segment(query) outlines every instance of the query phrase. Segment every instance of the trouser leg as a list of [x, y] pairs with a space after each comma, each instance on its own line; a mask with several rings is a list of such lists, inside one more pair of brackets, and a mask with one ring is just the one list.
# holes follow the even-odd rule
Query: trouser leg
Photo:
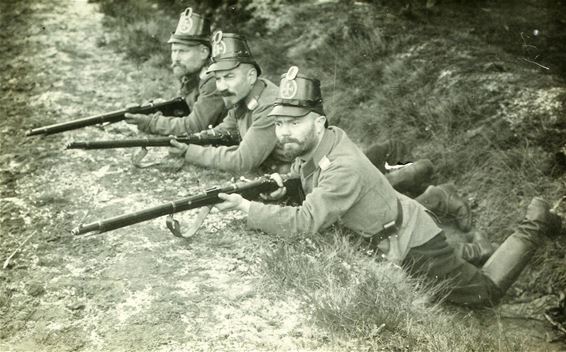
[[453, 248], [447, 243], [444, 233], [440, 233], [428, 242], [418, 247], [412, 248], [402, 264], [410, 274], [428, 277], [433, 283], [442, 284], [443, 289], [440, 294], [445, 297], [447, 301], [461, 305], [480, 306], [495, 305], [503, 293], [480, 269], [458, 256]]

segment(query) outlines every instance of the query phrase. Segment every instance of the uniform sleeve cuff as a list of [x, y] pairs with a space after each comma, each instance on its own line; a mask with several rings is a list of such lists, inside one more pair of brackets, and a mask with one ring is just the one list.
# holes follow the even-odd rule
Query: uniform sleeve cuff
[[258, 202], [252, 201], [251, 203], [250, 201], [250, 206], [247, 219], [247, 224], [249, 228], [254, 229], [260, 229], [261, 227], [261, 210], [264, 205], [263, 204]]
[[199, 147], [194, 145], [188, 144], [184, 154], [185, 158], [187, 161], [191, 161], [193, 159], [189, 157], [192, 155], [196, 155], [197, 151], [195, 149], [196, 146], [197, 148]]

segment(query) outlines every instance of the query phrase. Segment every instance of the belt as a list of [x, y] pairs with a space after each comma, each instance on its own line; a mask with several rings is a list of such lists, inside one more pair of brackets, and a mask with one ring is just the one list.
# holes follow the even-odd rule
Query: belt
[[383, 229], [381, 230], [370, 238], [370, 242], [372, 246], [377, 246], [378, 243], [390, 237], [398, 232], [402, 224], [403, 220], [403, 213], [400, 199], [397, 199], [397, 215], [395, 219], [383, 225]]

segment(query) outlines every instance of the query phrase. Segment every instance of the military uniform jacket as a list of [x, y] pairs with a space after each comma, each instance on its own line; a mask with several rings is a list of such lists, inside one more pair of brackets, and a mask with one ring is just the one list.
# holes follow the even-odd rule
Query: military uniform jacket
[[226, 115], [227, 110], [221, 96], [217, 90], [215, 80], [212, 75], [208, 75], [203, 79], [198, 79], [197, 84], [193, 84], [190, 89], [186, 89], [187, 84], [183, 84], [181, 90], [191, 111], [189, 115], [180, 118], [174, 117], [169, 117], [158, 114], [153, 116], [142, 126], [140, 126], [140, 130], [149, 133], [161, 135], [173, 135], [177, 136], [186, 135], [199, 132], [208, 128], [210, 125], [215, 126], [219, 124]]
[[248, 216], [248, 227], [274, 234], [299, 233], [310, 233], [325, 229], [334, 223], [338, 223], [364, 237], [370, 239], [380, 232], [386, 225], [398, 218], [399, 203], [403, 214], [402, 221], [397, 232], [388, 238], [381, 240], [378, 245], [388, 259], [398, 263], [402, 261], [410, 248], [421, 245], [440, 233], [440, 229], [419, 203], [395, 191], [381, 172], [373, 166], [361, 151], [347, 136], [344, 131], [336, 127], [329, 127], [310, 159], [305, 161], [296, 158], [291, 171], [299, 173], [306, 198], [300, 207], [269, 205], [256, 202], [251, 203]]
[[185, 157], [189, 163], [236, 173], [245, 173], [262, 168], [275, 168], [281, 165], [290, 164], [291, 160], [283, 156], [282, 149], [278, 147], [273, 116], [268, 116], [278, 93], [278, 88], [270, 81], [263, 79], [258, 80], [246, 98], [229, 111], [227, 117], [214, 130], [237, 130], [242, 138], [241, 143], [237, 146], [222, 146], [218, 147], [208, 146], [189, 145]]

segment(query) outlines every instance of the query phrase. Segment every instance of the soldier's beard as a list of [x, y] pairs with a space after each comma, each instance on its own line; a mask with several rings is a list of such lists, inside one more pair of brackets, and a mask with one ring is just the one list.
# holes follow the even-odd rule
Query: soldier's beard
[[234, 107], [236, 103], [234, 100], [235, 94], [224, 95], [223, 93], [222, 99], [226, 108], [229, 109], [233, 108]]
[[280, 142], [283, 148], [283, 151], [286, 156], [294, 159], [310, 153], [317, 145], [318, 141], [314, 133], [309, 133], [305, 139], [301, 141], [301, 140], [294, 138], [283, 138]]
[[173, 73], [173, 74], [176, 78], [180, 79], [185, 76], [194, 74], [198, 72], [198, 70], [194, 72], [193, 72], [186, 66], [180, 63], [173, 63], [171, 66]]

